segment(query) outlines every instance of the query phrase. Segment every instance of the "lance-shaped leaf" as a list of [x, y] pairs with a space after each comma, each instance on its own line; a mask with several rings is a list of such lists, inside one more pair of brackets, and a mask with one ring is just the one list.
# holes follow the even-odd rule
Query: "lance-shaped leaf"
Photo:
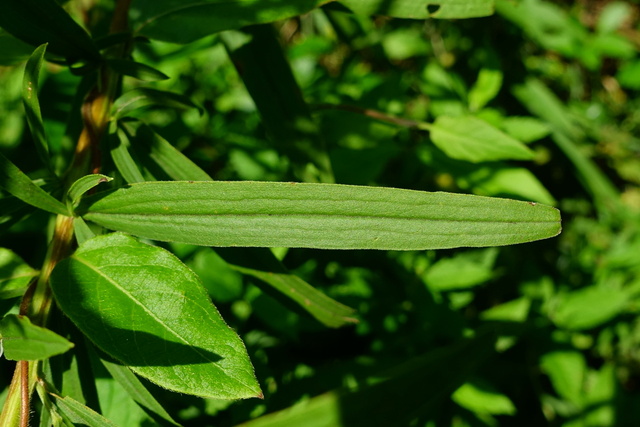
[[243, 342], [226, 324], [210, 300], [198, 277], [174, 256], [163, 249], [143, 244], [124, 234], [111, 234], [96, 237], [84, 243], [73, 256], [59, 263], [52, 274], [51, 284], [56, 300], [63, 311], [97, 347], [130, 368], [136, 373], [163, 387], [178, 392], [221, 399], [235, 399], [262, 396]]
[[27, 62], [23, 80], [23, 88], [22, 92], [26, 118], [35, 144], [36, 150], [42, 161], [45, 166], [50, 167], [48, 146], [38, 98], [38, 92], [39, 84], [38, 80], [46, 48], [46, 44], [38, 47], [33, 53]]
[[341, 185], [261, 182], [146, 182], [85, 198], [77, 210], [85, 218], [105, 227], [152, 239], [207, 246], [299, 247], [334, 249], [372, 249], [411, 250], [508, 245], [552, 237], [561, 231], [559, 210], [548, 206], [527, 202], [439, 192], [433, 193], [399, 189]]
[[87, 32], [75, 22], [63, 8], [54, 0], [0, 0], [0, 26], [19, 39], [37, 47], [48, 42], [48, 51], [72, 60], [85, 59], [97, 61], [101, 55]]
[[385, 15], [399, 18], [422, 19], [432, 18], [447, 19], [458, 19], [487, 16], [493, 14], [494, 8], [494, 0], [399, 0], [389, 1], [367, 0], [339, 0], [340, 3], [346, 6], [354, 12], [359, 14], [376, 15]]
[[268, 249], [258, 248], [217, 248], [216, 253], [221, 257], [235, 270], [246, 275], [252, 276], [260, 280], [257, 284], [261, 289], [287, 306], [291, 306], [290, 302], [294, 301], [296, 305], [292, 307], [297, 312], [304, 310], [326, 326], [333, 327], [339, 327], [349, 324], [357, 323], [357, 319], [352, 317], [355, 310], [336, 301], [327, 296], [297, 276], [289, 272], [275, 256]]
[[32, 324], [28, 317], [9, 314], [0, 321], [0, 336], [4, 350], [5, 357], [10, 360], [41, 360], [66, 352], [74, 346], [71, 342], [55, 333], [45, 328]]
[[34, 270], [16, 254], [10, 250], [5, 248], [0, 248], [0, 299], [12, 298], [18, 296], [23, 295], [31, 281], [38, 275], [38, 271]]
[[138, 0], [131, 6], [138, 16], [134, 25], [136, 33], [151, 38], [176, 43], [187, 43], [211, 34], [230, 29], [236, 29], [250, 25], [277, 21], [305, 13], [322, 4], [328, 0], [300, 0], [285, 2], [274, 0], [249, 1], [243, 0], [188, 0], [184, 1], [168, 0]]
[[73, 425], [79, 425], [97, 427], [116, 427], [113, 423], [82, 403], [68, 396], [64, 397], [51, 393], [49, 395], [56, 406], [57, 410]]
[[24, 173], [4, 156], [0, 153], [0, 186], [17, 198], [31, 205], [49, 212], [64, 215], [68, 215], [69, 213], [65, 205], [43, 190], [37, 185]]
[[115, 121], [132, 114], [138, 110], [156, 107], [157, 108], [165, 108], [182, 109], [195, 108], [200, 111], [202, 110], [188, 98], [180, 94], [164, 91], [147, 88], [138, 88], [127, 92], [115, 100], [112, 109], [112, 116]]
[[120, 59], [107, 59], [106, 62], [109, 67], [117, 73], [136, 78], [143, 81], [156, 81], [169, 79], [169, 77], [160, 71], [144, 64], [133, 61]]

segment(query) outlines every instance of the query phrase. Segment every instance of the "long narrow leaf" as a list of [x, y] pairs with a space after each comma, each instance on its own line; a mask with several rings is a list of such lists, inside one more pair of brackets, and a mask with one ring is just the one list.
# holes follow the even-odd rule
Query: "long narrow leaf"
[[339, 327], [357, 322], [356, 318], [352, 317], [355, 310], [336, 301], [327, 296], [297, 276], [289, 272], [268, 249], [258, 248], [217, 248], [216, 252], [234, 269], [242, 273], [259, 279], [258, 286], [265, 292], [286, 304], [290, 300], [296, 303], [296, 311], [304, 310], [326, 326], [333, 327]]
[[105, 227], [152, 239], [208, 246], [304, 247], [332, 249], [375, 249], [410, 250], [508, 245], [552, 237], [560, 233], [560, 213], [554, 208], [534, 203], [447, 193], [431, 193], [399, 189], [320, 184], [252, 182], [146, 182], [86, 198], [78, 210], [85, 218]]
[[0, 186], [17, 198], [31, 205], [52, 213], [64, 215], [70, 215], [64, 204], [47, 193], [39, 187], [24, 173], [4, 156], [0, 153]]
[[22, 92], [26, 118], [35, 144], [36, 151], [45, 166], [50, 167], [49, 152], [38, 96], [38, 92], [39, 84], [38, 80], [47, 45], [45, 44], [38, 47], [33, 53], [27, 62], [23, 80], [23, 88]]

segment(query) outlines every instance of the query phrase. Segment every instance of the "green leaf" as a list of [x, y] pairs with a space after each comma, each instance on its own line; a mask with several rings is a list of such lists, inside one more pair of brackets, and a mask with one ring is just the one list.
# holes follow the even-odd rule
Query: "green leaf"
[[39, 273], [26, 263], [20, 257], [10, 250], [5, 248], [0, 248], [0, 299], [5, 299], [23, 295], [29, 284]]
[[58, 264], [51, 275], [51, 286], [58, 305], [83, 333], [103, 351], [130, 368], [136, 373], [165, 388], [178, 392], [222, 399], [236, 399], [262, 396], [242, 341], [225, 323], [211, 302], [197, 276], [176, 258], [164, 249], [143, 244], [128, 236], [119, 233], [100, 236], [84, 243], [72, 257]]
[[533, 117], [519, 116], [511, 116], [503, 119], [501, 126], [504, 131], [515, 139], [527, 143], [536, 141], [550, 134], [550, 128], [546, 123]]
[[100, 174], [90, 174], [92, 175], [87, 175], [77, 180], [72, 184], [67, 193], [67, 198], [71, 208], [77, 206], [84, 194], [101, 183], [113, 181], [113, 178]]
[[489, 383], [473, 381], [465, 383], [452, 394], [452, 400], [461, 406], [474, 412], [481, 414], [504, 415], [512, 415], [516, 413], [516, 408], [512, 402], [508, 397], [494, 389]]
[[63, 398], [50, 392], [49, 395], [52, 399], [60, 413], [76, 426], [105, 427], [117, 427], [113, 423], [92, 409], [84, 405], [78, 401], [68, 396]]
[[128, 76], [144, 81], [160, 81], [169, 79], [169, 77], [160, 71], [153, 68], [147, 65], [133, 61], [120, 59], [107, 59], [106, 62], [109, 67], [117, 73]]
[[38, 98], [39, 82], [38, 80], [47, 45], [45, 44], [38, 47], [32, 54], [27, 62], [24, 73], [22, 94], [26, 117], [35, 145], [36, 151], [45, 166], [50, 167], [49, 150]]
[[31, 205], [49, 212], [62, 215], [69, 215], [69, 212], [64, 204], [47, 193], [39, 187], [25, 174], [5, 157], [0, 153], [0, 187], [4, 188], [5, 190], [19, 199]]
[[195, 108], [201, 111], [201, 109], [188, 98], [180, 94], [164, 91], [147, 88], [138, 88], [127, 92], [115, 100], [112, 109], [112, 116], [113, 120], [118, 120], [124, 117], [131, 115], [138, 110], [154, 107], [170, 108], [175, 109], [184, 109]]
[[73, 219], [74, 235], [78, 244], [80, 245], [91, 238], [95, 237], [95, 234], [81, 217], [75, 217]]
[[[306, 182], [334, 182], [329, 157], [324, 149], [326, 145], [320, 132], [319, 127], [312, 117], [308, 106], [302, 96], [302, 91], [295, 80], [288, 61], [277, 38], [273, 27], [268, 24], [245, 29], [242, 33], [230, 32], [223, 34], [222, 38], [241, 77], [259, 112], [266, 130], [275, 147], [279, 148], [292, 159], [298, 178]], [[319, 172], [317, 177], [308, 175], [307, 167], [311, 162]]]
[[134, 159], [130, 151], [131, 147], [128, 136], [124, 130], [119, 128], [114, 132], [110, 133], [108, 138], [109, 140], [110, 155], [116, 167], [126, 182], [131, 183], [129, 184], [146, 181], [138, 166], [139, 162]]
[[132, 10], [137, 18], [133, 25], [137, 34], [154, 39], [177, 43], [188, 43], [208, 35], [231, 29], [236, 29], [250, 25], [272, 22], [303, 14], [326, 2], [326, 0], [300, 0], [284, 2], [276, 0], [206, 0], [202, 1], [190, 0], [181, 1], [173, 0], [138, 0], [132, 6]]
[[124, 389], [134, 401], [160, 418], [173, 425], [179, 425], [171, 417], [164, 408], [146, 388], [138, 378], [129, 368], [105, 359], [101, 356], [100, 360], [109, 373]]
[[488, 16], [493, 14], [494, 0], [398, 0], [386, 2], [374, 0], [339, 0], [339, 2], [346, 6], [354, 12], [359, 14], [374, 15], [384, 15], [399, 18], [419, 19], [421, 20], [429, 18], [450, 19], [457, 19]]
[[552, 384], [559, 396], [581, 407], [583, 402], [583, 387], [587, 370], [586, 361], [583, 354], [577, 351], [569, 350], [557, 350], [548, 352], [542, 355], [540, 365], [543, 371], [548, 374]]
[[0, 26], [19, 39], [37, 47], [48, 42], [48, 51], [55, 54], [66, 58], [72, 62], [81, 59], [96, 61], [100, 60], [100, 54], [87, 32], [75, 22], [63, 8], [54, 0], [0, 0]]
[[32, 46], [21, 41], [0, 28], [0, 65], [9, 66], [24, 62], [29, 58], [33, 51], [33, 47]]
[[10, 360], [42, 360], [65, 352], [74, 347], [73, 343], [53, 332], [45, 328], [38, 326], [32, 324], [28, 317], [9, 314], [0, 321], [0, 335], [5, 357]]
[[471, 116], [463, 117], [455, 117], [439, 116], [434, 123], [426, 127], [430, 132], [431, 141], [451, 158], [477, 163], [478, 162], [508, 159], [521, 160], [529, 160], [534, 157], [534, 153], [522, 143], [512, 138], [480, 119]]
[[483, 250], [463, 252], [452, 257], [439, 260], [429, 268], [424, 276], [424, 280], [431, 289], [441, 291], [446, 291], [469, 288], [479, 285], [489, 280], [494, 276], [493, 269], [493, 265], [498, 253], [497, 248], [491, 248]]
[[[153, 169], [154, 176], [159, 174], [154, 170], [159, 167], [168, 180], [191, 180], [208, 181], [213, 179], [192, 161], [161, 136], [155, 132], [152, 128], [144, 124], [140, 124], [130, 138], [135, 141], [135, 152], [137, 156], [148, 169]], [[133, 130], [127, 127], [127, 131], [133, 133]], [[151, 163], [155, 164], [155, 168], [149, 164]]]
[[502, 86], [503, 78], [502, 70], [490, 68], [484, 68], [479, 71], [478, 79], [470, 90], [468, 95], [469, 109], [472, 111], [478, 111], [494, 98], [499, 92]]
[[235, 270], [258, 279], [268, 286], [257, 284], [262, 290], [277, 299], [282, 301], [282, 294], [326, 326], [333, 327], [339, 327], [349, 324], [358, 323], [352, 316], [355, 310], [337, 302], [324, 294], [297, 276], [289, 272], [273, 255], [270, 250], [261, 248], [219, 248], [215, 251]]
[[207, 246], [303, 247], [332, 249], [382, 249], [405, 250], [434, 249], [467, 246], [492, 246], [520, 243], [556, 236], [560, 231], [560, 212], [551, 207], [527, 202], [448, 193], [433, 193], [396, 189], [323, 184], [252, 182], [148, 182], [85, 198], [78, 210], [85, 218], [105, 227], [152, 239]]
[[560, 297], [555, 310], [552, 314], [552, 318], [555, 324], [562, 328], [566, 328], [576, 330], [581, 330], [593, 328], [601, 325], [621, 314], [629, 303], [630, 297], [628, 293], [620, 289], [610, 289], [598, 286], [592, 286], [571, 292]]
[[360, 386], [356, 392], [348, 392], [344, 390], [334, 390], [307, 400], [296, 406], [255, 419], [242, 424], [237, 427], [295, 427], [300, 426], [331, 427], [369, 426], [390, 425], [396, 426], [425, 425], [415, 419], [429, 419], [439, 414], [438, 408], [447, 402], [451, 393], [468, 379], [473, 372], [493, 354], [494, 338], [483, 335], [471, 340], [461, 340], [455, 345], [443, 347], [414, 358], [386, 372], [380, 372], [375, 377], [384, 379], [371, 386]]

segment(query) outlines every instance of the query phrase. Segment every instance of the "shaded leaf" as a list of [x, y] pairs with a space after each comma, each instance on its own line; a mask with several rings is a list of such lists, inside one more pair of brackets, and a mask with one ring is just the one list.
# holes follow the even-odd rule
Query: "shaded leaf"
[[5, 157], [0, 153], [0, 186], [17, 198], [31, 205], [52, 213], [64, 215], [70, 215], [65, 205], [43, 190], [38, 186], [25, 174]]
[[560, 216], [556, 209], [541, 204], [448, 193], [431, 193], [407, 190], [325, 184], [250, 182], [147, 182], [85, 198], [78, 210], [85, 218], [105, 227], [153, 239], [208, 246], [310, 247], [314, 248], [415, 250], [469, 246], [493, 246], [520, 243], [554, 236], [560, 232]]
[[144, 64], [129, 60], [117, 59], [107, 59], [106, 62], [109, 67], [117, 73], [128, 76], [144, 81], [157, 81], [169, 79], [169, 77], [160, 71]]
[[201, 111], [201, 109], [188, 98], [180, 94], [148, 88], [137, 88], [125, 93], [115, 100], [112, 107], [112, 116], [115, 121], [132, 114], [138, 110], [154, 107], [178, 109], [184, 109], [195, 108]]
[[285, 268], [268, 249], [258, 248], [217, 248], [216, 252], [236, 270], [244, 274], [255, 277], [269, 286], [257, 284], [261, 289], [282, 302], [282, 295], [293, 301], [301, 308], [309, 313], [319, 321], [329, 327], [338, 327], [358, 322], [353, 316], [354, 310], [330, 298], [297, 276], [288, 272]]
[[5, 299], [23, 295], [29, 284], [38, 274], [37, 270], [33, 269], [16, 254], [10, 250], [5, 248], [0, 248], [0, 299]]
[[140, 375], [165, 388], [179, 392], [222, 399], [235, 399], [262, 396], [242, 341], [225, 323], [209, 299], [197, 276], [168, 251], [141, 243], [126, 235], [118, 233], [100, 236], [88, 241], [70, 258], [58, 264], [51, 275], [51, 286], [58, 304], [82, 332], [102, 350]]
[[27, 62], [24, 73], [22, 94], [26, 117], [35, 145], [36, 151], [44, 165], [50, 169], [49, 150], [38, 98], [39, 84], [38, 80], [47, 45], [45, 44], [38, 47], [32, 54]]
[[609, 289], [597, 286], [591, 286], [586, 288], [571, 292], [560, 297], [556, 308], [552, 316], [553, 321], [560, 327], [577, 330], [589, 329], [599, 326], [615, 317], [624, 311], [625, 306], [629, 303], [629, 294], [623, 290], [617, 289]]
[[9, 314], [0, 321], [0, 335], [5, 357], [10, 360], [42, 360], [65, 352], [72, 348], [74, 345], [66, 339], [48, 329], [32, 324], [28, 317]]
[[66, 58], [73, 62], [80, 59], [86, 59], [95, 61], [100, 60], [100, 54], [87, 32], [75, 22], [63, 8], [54, 0], [0, 0], [0, 26], [19, 39], [34, 46], [39, 46], [48, 42], [48, 51]]
[[138, 34], [154, 39], [177, 43], [187, 43], [224, 30], [236, 29], [250, 25], [272, 22], [296, 16], [307, 12], [328, 0], [299, 0], [292, 2], [285, 2], [274, 0], [248, 1], [244, 0], [232, 0], [228, 1], [212, 0], [197, 1], [193, 0], [182, 1], [172, 0], [137, 0], [132, 7], [138, 17], [133, 26]]

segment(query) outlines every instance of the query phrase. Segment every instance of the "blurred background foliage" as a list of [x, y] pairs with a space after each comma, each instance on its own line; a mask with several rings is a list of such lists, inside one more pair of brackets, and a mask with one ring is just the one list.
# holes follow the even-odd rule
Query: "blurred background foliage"
[[[198, 399], [153, 389], [176, 420], [186, 426], [298, 426], [367, 425], [490, 426], [503, 425], [612, 426], [635, 425], [640, 417], [640, 115], [640, 7], [636, 1], [581, 0], [572, 2], [533, 0], [496, 0], [496, 14], [482, 19], [417, 21], [353, 15], [330, 5], [298, 17], [270, 25], [220, 33], [183, 45], [155, 41], [137, 43], [133, 58], [158, 69], [172, 79], [143, 85], [185, 94], [203, 110], [146, 109], [135, 113], [216, 180], [302, 180], [471, 193], [553, 204], [563, 212], [563, 234], [551, 240], [504, 248], [407, 252], [327, 251], [303, 249], [273, 249], [274, 253], [293, 272], [333, 298], [357, 310], [358, 323], [333, 330], [288, 309], [254, 285], [256, 279], [239, 274], [210, 249], [173, 245], [174, 251], [200, 275], [222, 315], [246, 343], [266, 399], [231, 402]], [[526, 144], [536, 153], [532, 161], [491, 161], [451, 158], [416, 124], [444, 117], [476, 116]], [[0, 149], [35, 179], [39, 176], [21, 105], [22, 62], [32, 50], [0, 32]], [[80, 126], [72, 106], [80, 102], [76, 94], [81, 79], [62, 67], [48, 64], [40, 87], [43, 116], [55, 160], [62, 171]], [[46, 215], [34, 215], [0, 237], [0, 246], [11, 248], [33, 266], [40, 265], [46, 246]], [[114, 396], [102, 413], [121, 425], [152, 425], [146, 414], [123, 396], [105, 372], [100, 386]], [[66, 5], [99, 34], [112, 2], [72, 2]], [[125, 91], [142, 83], [125, 78]], [[10, 371], [3, 360], [5, 381]], [[290, 67], [297, 87], [287, 76]]]

